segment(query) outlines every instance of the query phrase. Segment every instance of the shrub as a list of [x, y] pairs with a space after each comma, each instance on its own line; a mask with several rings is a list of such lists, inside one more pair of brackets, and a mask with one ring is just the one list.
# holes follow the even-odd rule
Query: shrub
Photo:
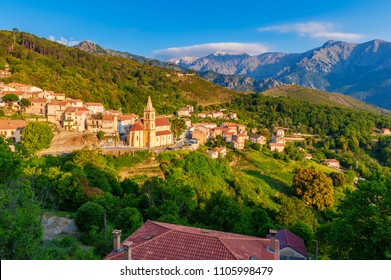
[[103, 227], [104, 215], [104, 208], [101, 206], [95, 203], [91, 202], [87, 202], [80, 207], [77, 212], [76, 219], [76, 223], [80, 231], [88, 233], [93, 227], [97, 227], [98, 229], [102, 229]]

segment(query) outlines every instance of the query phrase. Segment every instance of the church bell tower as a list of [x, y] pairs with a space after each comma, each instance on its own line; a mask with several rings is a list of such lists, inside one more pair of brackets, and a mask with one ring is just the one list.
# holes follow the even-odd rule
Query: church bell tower
[[156, 138], [156, 121], [155, 123], [156, 116], [156, 112], [152, 104], [152, 102], [150, 96], [148, 98], [147, 104], [144, 110], [144, 116], [143, 114], [144, 120], [144, 126], [143, 124], [144, 130], [144, 146], [151, 148], [156, 146], [155, 142]]

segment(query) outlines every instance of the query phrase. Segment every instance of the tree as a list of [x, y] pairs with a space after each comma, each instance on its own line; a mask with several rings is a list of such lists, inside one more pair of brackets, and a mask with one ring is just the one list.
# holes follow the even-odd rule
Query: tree
[[97, 134], [98, 139], [101, 141], [103, 140], [105, 133], [103, 131], [99, 131]]
[[184, 120], [179, 118], [175, 118], [171, 120], [171, 129], [174, 134], [174, 137], [177, 138], [181, 135], [183, 134], [183, 133], [186, 129], [186, 125]]
[[78, 227], [79, 230], [83, 232], [88, 233], [94, 228], [101, 229], [103, 229], [104, 221], [104, 208], [101, 206], [95, 203], [91, 202], [87, 202], [81, 206], [80, 207], [77, 211], [76, 219], [76, 223]]
[[27, 124], [22, 133], [22, 140], [21, 142], [25, 148], [28, 153], [34, 154], [38, 151], [49, 147], [53, 137], [53, 133], [51, 128], [47, 123], [39, 122], [31, 122]]
[[136, 208], [131, 207], [127, 207], [123, 209], [122, 209], [119, 214], [116, 223], [116, 227], [124, 231], [129, 234], [133, 233], [136, 230], [143, 224], [143, 218], [141, 214]]
[[332, 207], [334, 204], [332, 180], [323, 173], [315, 170], [311, 168], [298, 169], [298, 170], [294, 178], [293, 185], [292, 185], [295, 189], [296, 193], [302, 200], [306, 205], [310, 206], [314, 206], [320, 211], [325, 211], [327, 207]]
[[27, 99], [26, 98], [22, 98], [20, 101], [21, 109], [22, 111], [27, 107], [31, 106], [31, 102]]
[[330, 178], [332, 179], [334, 187], [341, 187], [345, 185], [346, 183], [345, 177], [343, 173], [337, 172], [333, 172], [330, 174]]
[[5, 94], [2, 98], [3, 101], [9, 104], [7, 105], [10, 106], [11, 106], [13, 102], [15, 102], [19, 100], [19, 97], [15, 94]]
[[21, 159], [18, 154], [11, 152], [11, 151], [8, 145], [3, 137], [0, 137], [0, 183], [4, 183], [9, 179], [16, 178], [19, 173], [20, 173], [21, 169]]
[[22, 180], [20, 177], [22, 170], [22, 162], [18, 154], [11, 152], [9, 146], [5, 143], [4, 139], [0, 137], [0, 229], [0, 259], [31, 259], [33, 254], [38, 250], [42, 237], [43, 231], [40, 218], [40, 209], [29, 180]]
[[331, 228], [328, 235], [328, 240], [331, 244], [330, 257], [337, 259], [391, 259], [391, 185], [390, 180], [383, 180], [381, 181], [369, 181], [360, 183], [358, 190], [348, 192], [338, 208], [339, 214], [331, 223]]

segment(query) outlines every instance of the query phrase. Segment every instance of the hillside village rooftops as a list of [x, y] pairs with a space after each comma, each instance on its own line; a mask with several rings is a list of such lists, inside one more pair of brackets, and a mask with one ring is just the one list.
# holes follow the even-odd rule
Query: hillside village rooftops
[[[126, 242], [132, 242], [131, 253], [131, 258], [135, 260], [247, 260], [251, 259], [266, 260], [271, 260], [280, 258], [278, 252], [273, 252], [268, 248], [272, 244], [270, 239], [261, 238], [231, 233], [186, 226], [157, 222], [149, 220], [122, 243], [122, 248]], [[126, 257], [121, 247], [119, 250], [113, 251], [105, 258], [109, 260], [124, 260]], [[279, 248], [277, 239], [274, 243], [275, 248]]]

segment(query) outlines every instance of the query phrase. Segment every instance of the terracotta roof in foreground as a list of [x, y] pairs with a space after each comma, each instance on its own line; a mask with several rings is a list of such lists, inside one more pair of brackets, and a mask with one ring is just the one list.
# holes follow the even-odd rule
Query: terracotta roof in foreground
[[[261, 238], [199, 228], [158, 222], [148, 220], [146, 223], [124, 241], [129, 241], [133, 242], [132, 251], [132, 259], [137, 260], [239, 260], [237, 259], [247, 260], [251, 258], [267, 260], [278, 259], [278, 254], [272, 252], [267, 248], [270, 244], [270, 240]], [[105, 258], [111, 260], [124, 260], [125, 256], [123, 250], [112, 252]], [[276, 241], [276, 246], [278, 246], [278, 241]]]

